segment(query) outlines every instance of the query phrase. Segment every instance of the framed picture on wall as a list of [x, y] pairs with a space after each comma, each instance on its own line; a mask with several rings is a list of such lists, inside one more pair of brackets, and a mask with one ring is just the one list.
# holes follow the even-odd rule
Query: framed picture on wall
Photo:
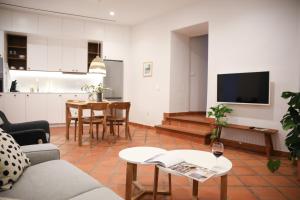
[[151, 77], [152, 76], [153, 62], [144, 62], [143, 65], [143, 76], [146, 77]]

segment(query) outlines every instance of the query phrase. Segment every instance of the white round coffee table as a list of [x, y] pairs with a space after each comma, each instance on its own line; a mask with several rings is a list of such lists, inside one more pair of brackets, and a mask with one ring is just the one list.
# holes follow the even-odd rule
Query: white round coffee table
[[[162, 153], [166, 153], [167, 151], [163, 149], [155, 147], [131, 147], [133, 148], [128, 148], [124, 149], [119, 152], [119, 157], [123, 160], [127, 162], [126, 173], [126, 183], [125, 196], [125, 200], [128, 200], [137, 199], [143, 195], [146, 194], [153, 194], [153, 190], [147, 190], [137, 182], [137, 165], [152, 165], [154, 164], [145, 163], [146, 160], [152, 157]], [[141, 191], [134, 197], [132, 197], [132, 186], [138, 187], [137, 188]], [[158, 192], [156, 193], [163, 194], [170, 194], [170, 192], [164, 192], [166, 191], [162, 192]], [[171, 176], [169, 174], [169, 185], [171, 184], [170, 182], [170, 178]], [[157, 192], [157, 187], [156, 190]]]
[[[216, 158], [212, 153], [204, 151], [194, 150], [171, 150], [173, 151], [168, 151], [168, 155], [177, 157], [182, 158], [185, 162], [193, 164], [210, 169], [211, 169], [217, 172], [217, 174], [213, 177], [217, 177], [221, 176], [221, 188], [220, 199], [222, 200], [226, 200], [227, 198], [227, 175], [230, 170], [231, 170], [232, 166], [232, 165], [231, 161], [226, 158], [227, 157], [222, 156], [218, 158], [217, 167], [216, 164]], [[154, 197], [153, 199], [156, 199], [156, 194], [158, 183], [158, 177], [159, 169], [173, 175], [181, 176], [181, 175], [172, 170], [170, 170], [166, 168], [158, 166], [155, 167], [154, 189], [153, 193]], [[193, 199], [197, 199], [198, 197], [198, 182], [197, 180], [193, 180]]]

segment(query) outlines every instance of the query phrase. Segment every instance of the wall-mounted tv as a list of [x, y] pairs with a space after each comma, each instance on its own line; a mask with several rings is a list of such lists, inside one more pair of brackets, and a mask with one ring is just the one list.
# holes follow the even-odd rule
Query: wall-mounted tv
[[217, 74], [217, 102], [231, 103], [254, 104], [263, 104], [267, 105], [270, 104], [269, 99], [269, 71], [265, 71], [261, 72], [240, 73], [224, 74]]

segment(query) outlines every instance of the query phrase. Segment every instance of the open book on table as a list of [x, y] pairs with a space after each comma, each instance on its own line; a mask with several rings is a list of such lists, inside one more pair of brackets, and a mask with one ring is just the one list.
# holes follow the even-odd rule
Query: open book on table
[[159, 154], [146, 160], [145, 163], [152, 163], [174, 171], [184, 176], [191, 178], [200, 182], [203, 182], [212, 177], [218, 173], [216, 171], [203, 167], [190, 163], [186, 162], [183, 158], [177, 157], [171, 154], [165, 153], [161, 154]]

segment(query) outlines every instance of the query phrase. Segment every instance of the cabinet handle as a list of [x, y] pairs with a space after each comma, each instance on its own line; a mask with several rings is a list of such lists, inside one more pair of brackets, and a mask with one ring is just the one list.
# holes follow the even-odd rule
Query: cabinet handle
[[14, 97], [16, 97], [16, 94], [14, 94]]
[[60, 97], [63, 95], [58, 95]]
[[28, 97], [29, 97], [29, 94], [25, 95]]
[[59, 68], [59, 71], [61, 71], [61, 68]]
[[73, 95], [76, 97], [77, 97], [77, 95]]

